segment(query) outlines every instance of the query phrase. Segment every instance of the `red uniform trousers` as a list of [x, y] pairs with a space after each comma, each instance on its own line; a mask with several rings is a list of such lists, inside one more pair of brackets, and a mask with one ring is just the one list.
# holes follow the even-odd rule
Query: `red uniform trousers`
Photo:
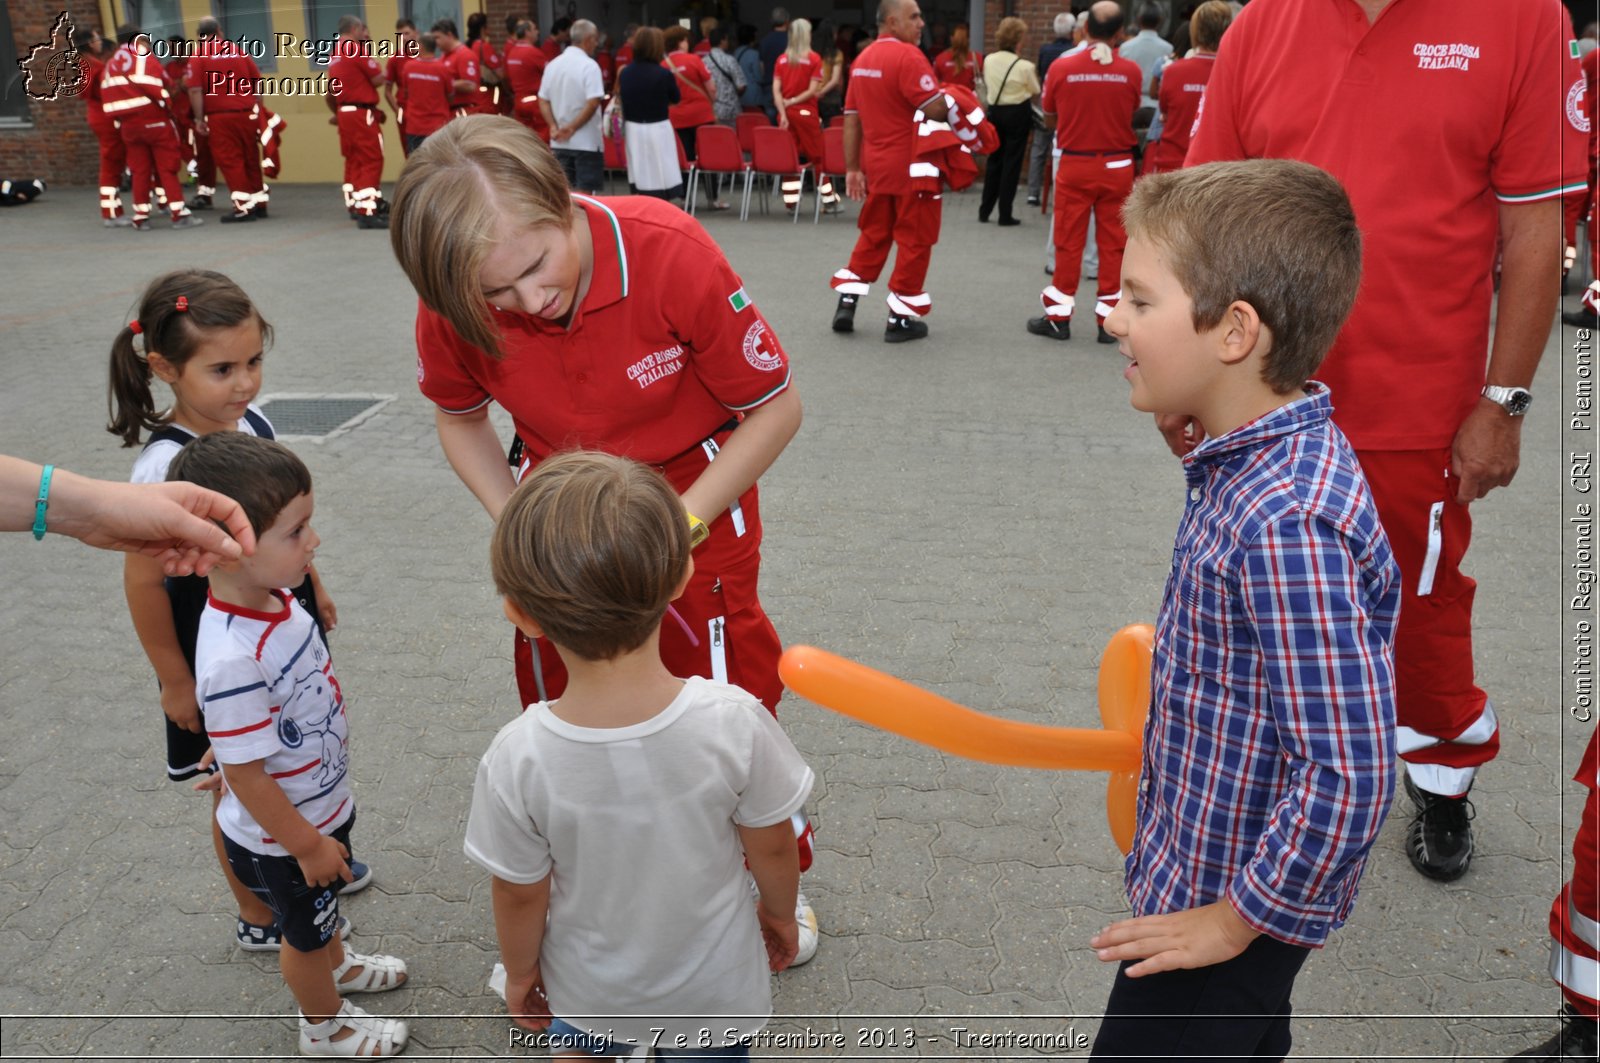
[[196, 194], [202, 196], [214, 196], [217, 186], [217, 167], [211, 148], [210, 137], [195, 135], [195, 160]]
[[537, 94], [524, 97], [516, 102], [514, 110], [514, 117], [536, 133], [540, 138], [548, 144], [550, 140], [550, 130], [543, 117]]
[[90, 111], [89, 123], [98, 143], [99, 151], [99, 188], [102, 219], [110, 219], [122, 216], [124, 212], [120, 196], [121, 175], [126, 166], [127, 149], [114, 120]]
[[1469, 508], [1454, 501], [1460, 481], [1449, 473], [1450, 447], [1413, 451], [1357, 451], [1401, 575], [1402, 597], [1396, 636], [1397, 747], [1411, 780], [1422, 790], [1452, 797], [1467, 792], [1477, 767], [1493, 759], [1499, 748], [1497, 719], [1484, 691], [1475, 685], [1472, 643], [1472, 607], [1476, 585], [1459, 567], [1470, 544], [1472, 526]]
[[1079, 282], [1090, 214], [1094, 217], [1099, 258], [1096, 312], [1097, 321], [1102, 324], [1120, 298], [1120, 269], [1127, 236], [1119, 213], [1135, 179], [1132, 153], [1078, 154], [1062, 151], [1057, 172], [1053, 228], [1055, 270], [1043, 300], [1048, 317], [1060, 321], [1070, 321]]
[[344, 159], [344, 184], [350, 208], [364, 215], [375, 215], [382, 197], [380, 189], [384, 162], [382, 136], [376, 110], [372, 107], [341, 105], [338, 111], [338, 125], [341, 153]]
[[175, 220], [187, 214], [178, 173], [181, 163], [176, 133], [172, 121], [152, 108], [140, 108], [149, 113], [134, 113], [119, 120], [118, 128], [126, 150], [127, 164], [132, 176], [133, 218], [136, 223], [147, 219], [151, 210], [152, 186], [158, 184], [166, 198], [166, 204]]
[[[1583, 210], [1587, 213], [1590, 250], [1590, 285], [1584, 292], [1582, 302], [1591, 311], [1600, 316], [1600, 233], [1597, 229], [1597, 186], [1600, 182], [1600, 160], [1596, 158], [1596, 146], [1591, 142], [1587, 193], [1583, 200]], [[1575, 224], [1567, 237], [1567, 246], [1575, 248], [1576, 233]], [[1567, 204], [1570, 213], [1573, 197], [1569, 197]]]
[[842, 294], [866, 295], [869, 284], [880, 275], [892, 246], [898, 247], [896, 264], [889, 280], [887, 300], [891, 313], [900, 316], [925, 316], [931, 309], [931, 297], [923, 290], [933, 248], [939, 237], [942, 218], [941, 196], [921, 193], [874, 193], [870, 190], [858, 216], [859, 235], [847, 267], [835, 274], [830, 285]]
[[1600, 731], [1591, 731], [1589, 742], [1575, 779], [1589, 790], [1573, 843], [1574, 866], [1571, 879], [1565, 884], [1552, 905], [1549, 928], [1552, 936], [1551, 975], [1561, 987], [1563, 995], [1582, 1015], [1600, 1019]]
[[[281, 158], [282, 134], [287, 126], [286, 121], [279, 115], [258, 104], [255, 111], [263, 159], [262, 168], [264, 179], [281, 177]], [[264, 187], [264, 197], [269, 190]]]
[[230, 196], [236, 213], [246, 213], [262, 202], [263, 177], [256, 119], [251, 111], [220, 111], [206, 114], [210, 134], [208, 138], [211, 154], [230, 190]]
[[[837, 198], [830, 180], [821, 170], [825, 156], [822, 129], [819, 116], [814, 104], [786, 107], [786, 115], [801, 158], [813, 164], [819, 194], [825, 202], [836, 202]], [[782, 192], [786, 209], [795, 210], [803, 190], [803, 177], [786, 177], [782, 182]]]

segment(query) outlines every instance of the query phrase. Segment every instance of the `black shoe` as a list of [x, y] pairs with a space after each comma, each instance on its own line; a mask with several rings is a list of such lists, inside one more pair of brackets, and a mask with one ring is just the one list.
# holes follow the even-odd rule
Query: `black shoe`
[[390, 202], [381, 198], [377, 200], [376, 213], [381, 216], [387, 217], [390, 212]]
[[1046, 316], [1042, 316], [1027, 320], [1027, 331], [1032, 334], [1058, 340], [1070, 340], [1070, 319], [1056, 321]]
[[1040, 196], [1030, 195], [1025, 199], [1028, 206], [1041, 206], [1041, 200]]
[[851, 333], [854, 329], [854, 317], [859, 296], [841, 293], [832, 324], [833, 331], [840, 333]]
[[991, 220], [986, 214], [980, 213], [977, 220], [981, 223], [987, 223]]
[[1460, 879], [1469, 868], [1473, 850], [1470, 822], [1475, 814], [1474, 805], [1464, 796], [1451, 798], [1418, 789], [1406, 773], [1404, 787], [1418, 810], [1407, 831], [1406, 852], [1414, 867], [1427, 877], [1446, 882]]
[[238, 212], [226, 215], [219, 219], [221, 223], [225, 224], [255, 222], [257, 218], [253, 211], [246, 211], [244, 212]]
[[1597, 1051], [1596, 1021], [1578, 1013], [1571, 1003], [1566, 1003], [1560, 1017], [1562, 1024], [1557, 1033], [1544, 1043], [1516, 1054], [1512, 1059], [1529, 1058], [1556, 1063], [1568, 1060], [1595, 1060]]
[[997, 223], [999, 227], [1006, 227], [1017, 226], [1021, 224], [1020, 220], [1014, 217], [1001, 217]]
[[1574, 327], [1585, 328], [1593, 330], [1600, 329], [1600, 314], [1585, 306], [1576, 311], [1564, 312], [1561, 316], [1563, 322]]
[[1103, 325], [1097, 324], [1097, 343], [1109, 345], [1118, 343], [1116, 338], [1107, 332]]
[[358, 229], [367, 230], [377, 229], [386, 230], [390, 227], [388, 218], [380, 215], [363, 215], [357, 218]]
[[265, 204], [260, 204], [251, 209], [252, 216], [259, 219], [266, 219], [269, 217], [268, 206]]
[[210, 210], [214, 209], [213, 197], [209, 195], [196, 195], [188, 202], [187, 206], [192, 210]]
[[1561, 277], [1560, 291], [1560, 295], [1564, 297], [1569, 294], [1569, 278], [1567, 270], [1563, 270]]
[[884, 340], [889, 343], [899, 343], [926, 337], [929, 332], [928, 325], [912, 316], [891, 316], [885, 329]]

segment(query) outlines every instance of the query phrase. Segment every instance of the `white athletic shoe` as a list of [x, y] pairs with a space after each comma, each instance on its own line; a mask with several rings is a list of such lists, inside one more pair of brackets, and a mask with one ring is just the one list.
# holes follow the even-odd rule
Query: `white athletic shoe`
[[789, 966], [794, 967], [808, 963], [817, 952], [819, 941], [818, 920], [804, 893], [797, 895], [796, 918], [799, 927], [797, 955]]

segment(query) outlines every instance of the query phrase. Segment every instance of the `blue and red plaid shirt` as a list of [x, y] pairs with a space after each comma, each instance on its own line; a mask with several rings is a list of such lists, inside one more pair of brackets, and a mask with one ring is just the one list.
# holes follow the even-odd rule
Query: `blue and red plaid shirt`
[[1305, 397], [1200, 446], [1183, 460], [1188, 496], [1158, 619], [1135, 841], [1126, 863], [1126, 887], [1136, 915], [1168, 913], [1226, 900], [1255, 929], [1289, 943], [1317, 947], [1349, 916], [1367, 854], [1391, 805], [1396, 765], [1393, 642], [1400, 597], [1399, 573], [1355, 454], [1332, 420], [1328, 389], [1312, 381]]

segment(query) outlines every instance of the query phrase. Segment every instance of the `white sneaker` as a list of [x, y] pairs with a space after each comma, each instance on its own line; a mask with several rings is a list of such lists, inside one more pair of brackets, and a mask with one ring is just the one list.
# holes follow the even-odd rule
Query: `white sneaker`
[[818, 923], [815, 913], [803, 893], [799, 893], [797, 897], [796, 918], [799, 927], [797, 955], [789, 966], [794, 967], [808, 963], [817, 952], [819, 941]]

